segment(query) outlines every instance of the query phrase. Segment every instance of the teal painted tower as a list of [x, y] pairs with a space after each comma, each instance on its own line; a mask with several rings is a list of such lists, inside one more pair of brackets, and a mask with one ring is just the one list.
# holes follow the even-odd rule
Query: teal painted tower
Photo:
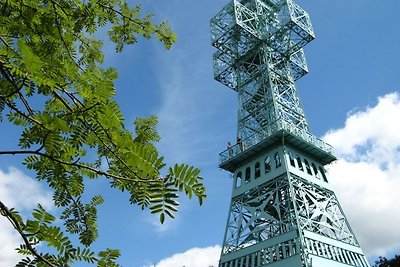
[[349, 266], [368, 267], [369, 265], [330, 185], [323, 166], [336, 160], [331, 146], [319, 139], [310, 132], [294, 82], [308, 72], [303, 50], [304, 46], [315, 38], [309, 16], [305, 11], [291, 0], [232, 0], [211, 21], [212, 45], [218, 49], [213, 56], [215, 79], [238, 93], [238, 116], [237, 143], [231, 146], [220, 154], [220, 167], [232, 173], [234, 180], [232, 196], [220, 260], [219, 267], [257, 267], [262, 266], [281, 267], [342, 267]]

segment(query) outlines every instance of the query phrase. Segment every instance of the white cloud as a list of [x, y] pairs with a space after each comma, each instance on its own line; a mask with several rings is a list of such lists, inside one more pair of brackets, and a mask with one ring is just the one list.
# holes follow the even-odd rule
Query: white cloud
[[217, 246], [213, 246], [202, 248], [193, 248], [181, 253], [176, 254], [172, 256], [162, 260], [158, 263], [154, 265], [147, 265], [143, 267], [205, 267], [217, 267], [220, 254], [221, 250], [221, 246], [215, 245]]
[[398, 123], [400, 116], [400, 93], [392, 93], [379, 98], [376, 106], [357, 111], [349, 115], [343, 128], [330, 131], [322, 138], [334, 147], [339, 160], [328, 167], [330, 181], [334, 188], [356, 235], [365, 253], [369, 256], [385, 255], [391, 251], [400, 248], [400, 209], [398, 205], [400, 198], [400, 130]]
[[12, 228], [11, 224], [2, 216], [0, 219], [0, 245], [1, 243], [0, 250], [0, 267], [6, 267], [13, 266], [23, 257], [16, 253], [15, 248], [19, 246], [20, 242], [19, 237], [16, 233]]
[[[29, 211], [36, 206], [37, 203], [41, 203], [46, 209], [51, 209], [52, 205], [51, 194], [43, 190], [38, 182], [27, 176], [19, 170], [11, 166], [7, 172], [3, 172], [0, 168], [0, 199], [4, 204], [10, 208], [13, 207], [23, 214]], [[0, 217], [0, 267], [14, 266], [22, 257], [16, 253], [15, 248], [18, 247], [21, 242], [19, 236], [5, 217]]]
[[384, 161], [388, 158], [392, 158], [393, 155], [388, 153], [397, 152], [392, 150], [399, 148], [400, 133], [400, 128], [398, 124], [400, 116], [400, 97], [399, 93], [391, 93], [377, 99], [379, 103], [374, 107], [368, 107], [363, 111], [359, 111], [349, 115], [346, 121], [344, 128], [331, 131], [326, 134], [325, 139], [329, 142], [334, 145], [337, 152], [348, 157], [352, 157], [353, 160], [361, 159], [366, 161], [375, 160]]
[[[200, 164], [210, 164], [215, 165], [214, 158], [210, 158], [209, 155], [215, 155], [215, 150], [219, 145], [222, 151], [224, 148], [224, 143], [221, 144], [219, 138], [226, 139], [226, 129], [232, 128], [234, 132], [235, 113], [227, 118], [224, 114], [228, 111], [236, 112], [234, 107], [236, 94], [228, 89], [223, 87], [217, 88], [218, 83], [211, 78], [204, 80], [204, 77], [212, 77], [211, 66], [209, 63], [205, 64], [202, 60], [196, 60], [191, 53], [183, 53], [179, 51], [173, 51], [173, 54], [169, 54], [161, 53], [157, 60], [156, 65], [161, 66], [158, 73], [158, 78], [162, 92], [161, 99], [162, 103], [157, 113], [159, 120], [159, 132], [162, 139], [160, 143], [160, 150], [169, 158], [173, 158], [175, 162], [196, 163], [196, 167]], [[219, 97], [219, 94], [224, 94], [224, 97]], [[204, 159], [210, 159], [210, 162], [205, 161]], [[196, 57], [202, 57], [202, 55], [196, 55]], [[228, 105], [227, 101], [233, 101]]]
[[163, 103], [158, 113], [159, 121], [159, 131], [162, 138], [162, 145], [166, 152], [171, 154], [176, 162], [187, 162], [189, 157], [193, 157], [201, 149], [207, 147], [198, 145], [207, 143], [207, 137], [198, 133], [205, 132], [205, 128], [201, 128], [205, 125], [204, 119], [212, 117], [212, 114], [206, 114], [216, 109], [210, 108], [206, 108], [207, 104], [212, 105], [211, 100], [204, 93], [204, 88], [198, 88], [202, 85], [194, 81], [198, 77], [205, 77], [201, 73], [203, 68], [199, 67], [195, 67], [197, 74], [191, 73], [189, 78], [184, 75], [184, 65], [187, 60], [184, 55], [177, 55], [172, 62], [164, 63], [164, 73], [160, 73], [160, 77], [163, 93], [162, 99]]
[[3, 172], [0, 168], [0, 195], [3, 203], [11, 207], [18, 207], [18, 209], [30, 209], [36, 205], [36, 203], [40, 203], [46, 208], [52, 207], [52, 201], [50, 193], [44, 191], [38, 182], [26, 175], [18, 169], [11, 167], [7, 172]]

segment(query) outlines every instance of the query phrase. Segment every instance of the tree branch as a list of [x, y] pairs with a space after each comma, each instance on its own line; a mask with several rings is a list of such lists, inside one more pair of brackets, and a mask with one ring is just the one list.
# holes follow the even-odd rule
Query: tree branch
[[12, 213], [2, 201], [0, 201], [0, 205], [1, 215], [5, 216], [7, 218], [14, 228], [19, 234], [23, 240], [26, 246], [26, 247], [32, 254], [34, 256], [39, 260], [37, 261], [41, 261], [52, 267], [56, 267], [58, 266], [54, 264], [47, 260], [46, 258], [39, 254], [29, 241], [28, 239], [28, 235], [24, 233], [20, 224], [13, 214]]
[[25, 98], [23, 94], [19, 91], [18, 94], [19, 97], [23, 103], [28, 112], [31, 118], [32, 117], [34, 116], [34, 113], [28, 102]]
[[[147, 29], [145, 28], [147, 27], [143, 24], [138, 22], [139, 21], [134, 20], [130, 17], [125, 16], [121, 11], [114, 9], [114, 7], [109, 5], [105, 5], [98, 1], [97, 4], [102, 7], [116, 13], [117, 14], [121, 17], [137, 25], [143, 30]], [[169, 37], [165, 35], [160, 31], [157, 29], [155, 29], [155, 33], [156, 33], [165, 38], [169, 38]]]
[[[127, 169], [131, 169], [125, 161], [118, 155], [116, 151], [114, 150], [118, 148], [118, 147], [114, 142], [108, 132], [103, 126], [96, 118], [96, 121], [101, 128], [104, 132], [111, 144], [115, 149], [114, 149], [107, 144], [104, 140], [97, 135], [95, 130], [93, 130], [93, 127], [91, 123], [87, 121], [87, 119], [81, 113], [83, 122], [87, 127], [91, 129], [98, 139], [106, 149], [120, 161]], [[67, 89], [60, 87], [62, 88], [60, 88], [63, 93], [67, 94], [81, 112], [83, 113], [79, 106], [80, 104], [83, 108], [87, 109], [83, 102], [77, 98], [71, 93], [66, 90]], [[64, 101], [62, 101], [65, 106], [66, 104], [68, 109], [72, 110], [72, 108]], [[134, 175], [140, 179], [142, 178], [139, 175], [134, 172], [133, 173]], [[60, 100], [62, 99], [60, 96]]]
[[43, 124], [35, 119], [31, 116], [29, 116], [17, 108], [15, 107], [14, 103], [11, 102], [6, 99], [6, 97], [0, 95], [0, 99], [2, 99], [6, 104], [9, 108], [15, 111], [22, 116], [28, 120], [41, 126], [44, 128], [45, 128]]
[[47, 158], [53, 161], [61, 164], [64, 165], [76, 167], [81, 169], [85, 169], [97, 174], [100, 175], [110, 178], [132, 182], [159, 182], [161, 178], [157, 179], [144, 179], [140, 177], [136, 178], [130, 178], [124, 177], [117, 175], [95, 168], [82, 164], [75, 162], [69, 162], [61, 160], [53, 156], [41, 152], [37, 150], [17, 150], [15, 151], [0, 151], [0, 155], [26, 155], [28, 154], [41, 156], [45, 158]]

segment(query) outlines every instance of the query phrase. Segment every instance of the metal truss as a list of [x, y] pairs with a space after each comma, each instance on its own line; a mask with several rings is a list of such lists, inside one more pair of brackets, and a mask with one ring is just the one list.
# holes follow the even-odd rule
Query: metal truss
[[296, 218], [290, 197], [289, 182], [285, 176], [266, 183], [234, 198], [231, 205], [229, 219], [222, 253], [225, 254], [256, 244], [264, 241], [292, 230], [296, 229]]
[[[322, 235], [351, 245], [358, 246], [357, 240], [352, 232], [335, 195], [332, 191], [323, 188], [319, 188], [292, 174], [290, 179], [284, 175], [262, 185], [254, 188], [232, 199], [228, 224], [223, 249], [224, 254], [232, 252], [264, 241], [273, 237], [298, 228]], [[297, 225], [296, 216], [298, 217], [298, 221], [301, 225]]]
[[332, 191], [313, 185], [294, 175], [291, 175], [291, 184], [293, 188], [293, 198], [295, 202], [301, 229], [306, 230], [343, 242], [356, 246], [359, 246], [357, 240], [352, 232], [335, 195]]
[[308, 14], [297, 5], [290, 0], [234, 0], [223, 8], [211, 21], [212, 44], [219, 50], [213, 55], [215, 79], [225, 85], [237, 91], [239, 96], [238, 135], [242, 140], [249, 139], [259, 139], [253, 135], [265, 136], [265, 132], [274, 123], [279, 120], [286, 121], [301, 130], [308, 132], [307, 122], [296, 91], [295, 80], [305, 75], [308, 71], [302, 47], [315, 38]]
[[[313, 255], [352, 266], [367, 267], [369, 266], [363, 254], [334, 193], [326, 188], [314, 184], [292, 173], [285, 173], [265, 183], [255, 186], [250, 189], [235, 195], [232, 199], [224, 241], [222, 251], [222, 256], [251, 248], [248, 253], [240, 253], [238, 257], [221, 263], [220, 267], [241, 266], [249, 267], [262, 266], [271, 262], [283, 261], [282, 266], [286, 266], [284, 262], [287, 258], [298, 255], [303, 262], [309, 259], [307, 255]], [[312, 233], [312, 236], [305, 236], [304, 232]], [[349, 249], [350, 246], [357, 249]], [[293, 237], [292, 233], [296, 233]]]

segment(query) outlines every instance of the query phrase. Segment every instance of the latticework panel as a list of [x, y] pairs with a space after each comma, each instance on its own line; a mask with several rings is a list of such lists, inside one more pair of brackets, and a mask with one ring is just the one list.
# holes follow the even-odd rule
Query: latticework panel
[[232, 200], [226, 234], [222, 253], [225, 254], [256, 244], [289, 231], [295, 229], [295, 215], [291, 200], [288, 179], [284, 176], [266, 183], [248, 191], [236, 197]]
[[300, 178], [292, 175], [291, 179], [291, 183], [293, 187], [294, 195], [294, 199], [296, 203], [301, 229], [310, 231], [314, 233], [356, 246], [358, 246], [357, 240], [352, 232], [336, 197], [334, 193], [331, 191], [306, 182]]

